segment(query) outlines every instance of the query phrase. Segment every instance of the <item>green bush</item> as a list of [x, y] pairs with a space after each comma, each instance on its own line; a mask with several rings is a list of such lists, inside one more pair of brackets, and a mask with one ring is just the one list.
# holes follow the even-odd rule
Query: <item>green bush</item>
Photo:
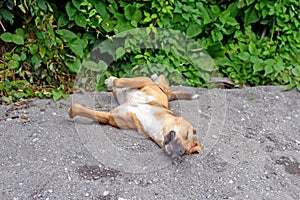
[[[194, 62], [190, 59], [206, 51], [197, 52], [195, 46], [202, 46], [213, 57], [220, 75], [231, 78], [237, 87], [264, 85], [287, 85], [286, 90], [295, 87], [300, 91], [300, 34], [299, 30], [300, 22], [299, 16], [300, 2], [295, 0], [285, 1], [252, 0], [242, 1], [217, 1], [199, 0], [174, 1], [160, 0], [130, 2], [132, 1], [96, 0], [69, 0], [64, 4], [54, 0], [23, 0], [18, 5], [12, 0], [0, 1], [0, 42], [1, 46], [0, 57], [0, 91], [3, 101], [10, 102], [20, 99], [34, 96], [60, 98], [73, 91], [74, 76], [81, 77], [76, 84], [87, 88], [91, 87], [100, 90], [104, 89], [103, 80], [110, 75], [121, 76], [127, 76], [148, 75], [162, 71], [175, 84], [185, 84], [196, 86], [206, 87], [208, 82], [211, 64], [207, 67], [202, 67], [200, 62]], [[149, 31], [139, 35], [151, 34], [156, 28], [173, 30], [192, 38], [185, 47], [172, 33], [167, 41], [163, 41], [166, 49], [152, 48], [132, 48], [139, 44], [136, 38], [138, 34], [133, 37], [122, 37], [121, 33], [136, 28], [144, 28]], [[105, 40], [120, 41], [117, 47], [101, 48], [101, 45], [89, 55], [91, 51]], [[95, 52], [107, 58], [96, 62], [92, 54]], [[153, 38], [153, 43], [162, 42], [157, 38]], [[102, 75], [93, 77], [94, 73]], [[80, 74], [77, 75], [81, 66]], [[180, 78], [183, 73], [184, 79]], [[167, 32], [161, 34], [171, 34]], [[188, 52], [190, 57], [186, 57]]]

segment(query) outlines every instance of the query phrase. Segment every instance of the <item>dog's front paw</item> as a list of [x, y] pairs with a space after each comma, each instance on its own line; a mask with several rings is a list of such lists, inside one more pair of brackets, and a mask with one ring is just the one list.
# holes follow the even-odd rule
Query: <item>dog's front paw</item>
[[156, 74], [152, 74], [150, 78], [154, 81], [156, 81], [158, 79], [158, 75], [155, 73]]
[[109, 90], [113, 89], [114, 85], [114, 81], [116, 78], [117, 77], [110, 76], [109, 78], [105, 80], [105, 84], [106, 86]]

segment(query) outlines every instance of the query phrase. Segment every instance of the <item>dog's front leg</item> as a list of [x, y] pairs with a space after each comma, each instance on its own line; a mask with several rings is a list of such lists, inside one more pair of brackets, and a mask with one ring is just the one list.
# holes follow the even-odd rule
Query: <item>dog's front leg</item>
[[108, 89], [111, 90], [115, 89], [116, 88], [142, 88], [145, 84], [152, 83], [154, 82], [149, 78], [147, 77], [126, 78], [122, 78], [110, 77], [104, 81]]

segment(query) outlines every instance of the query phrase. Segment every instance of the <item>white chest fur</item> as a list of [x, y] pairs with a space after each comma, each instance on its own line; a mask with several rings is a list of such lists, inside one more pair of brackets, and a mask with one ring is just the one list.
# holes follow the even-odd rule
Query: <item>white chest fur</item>
[[162, 132], [163, 122], [155, 117], [155, 113], [158, 109], [148, 104], [150, 101], [154, 100], [154, 97], [148, 95], [142, 92], [138, 89], [121, 88], [117, 88], [116, 91], [116, 97], [120, 105], [119, 108], [120, 111], [125, 113], [128, 112], [134, 113], [142, 125], [144, 130], [148, 133], [150, 137], [157, 140], [164, 141], [163, 135]]
[[162, 132], [163, 122], [157, 119], [154, 114], [155, 110], [154, 111], [153, 106], [146, 104], [140, 104], [137, 106], [131, 106], [129, 110], [134, 113], [135, 113], [138, 119], [141, 123], [143, 127], [143, 128], [149, 135], [151, 137], [154, 139], [162, 141], [164, 140]]

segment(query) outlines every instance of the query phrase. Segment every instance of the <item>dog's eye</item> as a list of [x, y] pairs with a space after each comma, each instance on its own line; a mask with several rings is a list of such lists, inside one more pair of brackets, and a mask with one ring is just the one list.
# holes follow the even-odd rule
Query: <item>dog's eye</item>
[[172, 141], [173, 140], [174, 140], [176, 134], [175, 131], [170, 131], [166, 137], [165, 141], [165, 145], [166, 145]]
[[188, 131], [185, 137], [185, 140], [188, 140], [189, 135]]

